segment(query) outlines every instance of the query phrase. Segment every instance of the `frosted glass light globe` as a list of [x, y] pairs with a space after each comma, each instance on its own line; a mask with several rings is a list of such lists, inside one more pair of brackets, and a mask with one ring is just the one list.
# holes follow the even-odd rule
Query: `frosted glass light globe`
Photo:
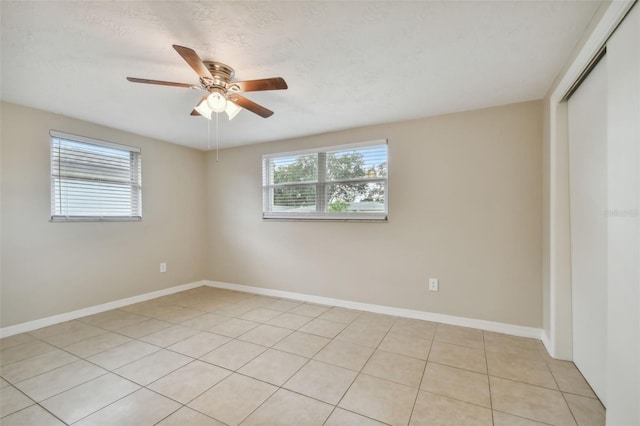
[[207, 99], [207, 103], [213, 112], [219, 113], [225, 111], [227, 105], [227, 101], [225, 97], [221, 93], [217, 92], [212, 92]]

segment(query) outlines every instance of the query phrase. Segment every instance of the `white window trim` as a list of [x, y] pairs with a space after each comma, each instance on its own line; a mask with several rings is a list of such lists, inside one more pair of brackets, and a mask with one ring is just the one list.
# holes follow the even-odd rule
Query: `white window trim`
[[[264, 190], [266, 185], [264, 174], [265, 160], [282, 157], [295, 156], [361, 148], [382, 145], [387, 145], [387, 164], [389, 163], [388, 152], [388, 139], [377, 139], [368, 141], [346, 144], [321, 147], [303, 150], [292, 151], [264, 154], [261, 161], [262, 175], [263, 183], [262, 181], [263, 204], [262, 213], [264, 221], [311, 221], [370, 222], [388, 222], [388, 199], [389, 177], [376, 179], [364, 178], [366, 179], [353, 179], [324, 182], [320, 183], [316, 181], [306, 182], [296, 182], [295, 185], [314, 184], [318, 184], [321, 186], [334, 183], [354, 182], [363, 181], [370, 182], [381, 181], [386, 182], [384, 202], [385, 204], [385, 211], [380, 213], [368, 212], [342, 213], [317, 212], [301, 213], [275, 212], [265, 212], [264, 206], [272, 202], [267, 191]], [[318, 181], [321, 177], [321, 172], [319, 167], [318, 174]], [[292, 184], [282, 184], [282, 186], [289, 186]], [[276, 187], [280, 185], [269, 185], [272, 187]]]
[[[54, 188], [53, 171], [51, 168], [51, 157], [53, 154], [53, 144], [52, 142], [54, 138], [79, 142], [141, 154], [141, 148], [106, 141], [78, 135], [53, 130], [49, 130], [50, 140], [50, 183], [51, 187], [50, 204], [50, 222], [121, 222], [142, 221], [142, 197], [140, 196], [140, 216], [86, 216], [54, 215], [54, 204], [55, 202], [53, 194]], [[140, 178], [140, 189], [142, 186], [142, 178]]]

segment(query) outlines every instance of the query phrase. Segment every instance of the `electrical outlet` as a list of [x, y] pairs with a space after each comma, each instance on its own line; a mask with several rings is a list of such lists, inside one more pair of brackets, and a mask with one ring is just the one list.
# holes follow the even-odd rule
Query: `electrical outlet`
[[161, 273], [165, 273], [167, 270], [167, 265], [164, 261], [163, 263], [160, 263], [160, 271]]
[[439, 291], [439, 286], [438, 279], [436, 278], [429, 278], [429, 290], [431, 291], [435, 291], [435, 292]]

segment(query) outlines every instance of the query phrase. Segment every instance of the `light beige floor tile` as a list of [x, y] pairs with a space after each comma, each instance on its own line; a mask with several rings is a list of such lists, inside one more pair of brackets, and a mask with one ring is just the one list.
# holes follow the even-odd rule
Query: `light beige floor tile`
[[361, 312], [349, 309], [334, 307], [329, 310], [318, 317], [318, 318], [326, 320], [345, 323], [349, 323], [353, 321], [360, 316]]
[[187, 321], [187, 320], [196, 318], [204, 314], [204, 312], [192, 309], [175, 306], [170, 306], [170, 307], [163, 309], [156, 313], [153, 317], [161, 320], [176, 323], [181, 323]]
[[332, 307], [321, 305], [305, 303], [289, 311], [292, 313], [312, 317], [317, 317], [322, 314], [329, 310]]
[[330, 339], [305, 333], [298, 332], [294, 332], [276, 344], [273, 348], [309, 358], [311, 358], [330, 342]]
[[507, 354], [496, 352], [486, 352], [489, 375], [505, 378], [530, 384], [553, 389], [557, 389], [556, 383], [544, 361], [518, 358], [514, 358]]
[[434, 362], [486, 374], [487, 372], [485, 353], [483, 349], [473, 349], [461, 346], [448, 344], [434, 341], [431, 348], [428, 360]]
[[0, 339], [0, 349], [5, 349], [35, 340], [34, 337], [26, 333], [18, 334]]
[[316, 318], [306, 324], [297, 331], [299, 331], [324, 337], [329, 338], [333, 338], [337, 336], [347, 325], [346, 323], [335, 322]]
[[43, 401], [41, 405], [46, 409], [67, 423], [73, 423], [82, 418], [104, 407], [137, 390], [139, 386], [127, 380], [110, 373], [109, 373]]
[[333, 340], [319, 352], [313, 359], [356, 371], [360, 371], [374, 351], [374, 349], [357, 345], [342, 341], [337, 340]]
[[272, 395], [278, 388], [271, 385], [248, 377], [237, 374], [233, 374], [212, 388], [190, 403], [188, 406], [220, 421], [229, 425], [237, 425]]
[[48, 343], [58, 347], [64, 347], [79, 342], [83, 341], [94, 336], [97, 336], [107, 332], [107, 330], [89, 325], [82, 325], [84, 326], [80, 329], [70, 332], [42, 338], [41, 339]]
[[203, 362], [196, 360], [148, 385], [149, 388], [179, 402], [186, 404], [190, 402], [195, 398], [230, 375], [231, 371]]
[[146, 389], [143, 388], [96, 412], [85, 418], [76, 424], [77, 426], [102, 425], [106, 426], [115, 425], [153, 425], [167, 416], [180, 408], [180, 404]]
[[443, 324], [438, 324], [434, 338], [435, 341], [463, 346], [475, 349], [484, 349], [484, 343], [482, 331], [480, 330]]
[[498, 353], [510, 357], [515, 360], [528, 360], [532, 361], [545, 362], [545, 359], [541, 352], [538, 348], [533, 349], [520, 346], [497, 343], [485, 343], [485, 348], [487, 353]]
[[302, 302], [291, 300], [282, 299], [271, 303], [264, 305], [264, 308], [278, 311], [285, 312], [289, 311], [297, 307], [302, 305]]
[[56, 349], [55, 347], [44, 342], [34, 340], [19, 345], [13, 346], [0, 350], [0, 366], [6, 365], [48, 352]]
[[498, 352], [512, 357], [515, 359], [526, 359], [536, 361], [545, 361], [539, 347], [539, 341], [532, 339], [514, 336], [510, 336], [498, 333], [487, 332], [483, 332], [485, 341], [485, 347], [487, 352]]
[[328, 364], [312, 360], [303, 367], [290, 379], [286, 383], [284, 387], [294, 391], [328, 403], [334, 405], [338, 403], [358, 374], [357, 372]]
[[390, 330], [390, 334], [398, 334], [414, 338], [432, 340], [436, 329], [437, 324], [431, 322], [419, 320], [403, 318], [399, 318], [393, 325]]
[[418, 359], [380, 350], [376, 350], [362, 370], [362, 373], [381, 378], [398, 383], [417, 388], [420, 384], [425, 367], [426, 362]]
[[139, 340], [158, 346], [167, 347], [185, 339], [198, 333], [198, 330], [178, 325], [173, 326], [140, 338]]
[[109, 332], [105, 332], [105, 333], [89, 338], [65, 347], [65, 350], [81, 357], [85, 358], [110, 349], [130, 341], [132, 339], [120, 334]]
[[431, 340], [400, 334], [396, 334], [389, 332], [377, 348], [390, 352], [392, 352], [424, 360], [428, 358], [430, 348], [432, 344]]
[[196, 358], [206, 354], [228, 342], [231, 340], [230, 338], [212, 333], [206, 332], [201, 332], [199, 333], [168, 347], [168, 349], [177, 352]]
[[225, 426], [224, 424], [205, 415], [187, 407], [183, 407], [160, 422], [155, 426]]
[[477, 406], [453, 399], [420, 390], [411, 419], [410, 425], [413, 426], [423, 425], [444, 426], [454, 425], [459, 426], [492, 426], [492, 413], [490, 409]]
[[115, 330], [131, 326], [147, 320], [148, 318], [144, 316], [118, 309], [108, 311], [79, 319], [88, 324], [108, 330]]
[[171, 323], [151, 318], [137, 324], [122, 328], [118, 329], [117, 332], [126, 336], [133, 338], [139, 338], [156, 332], [168, 328], [174, 325]]
[[580, 372], [572, 362], [568, 362], [564, 363], [552, 363], [548, 364], [550, 370], [557, 384], [561, 391], [589, 397], [592, 398], [596, 398], [596, 396]]
[[362, 312], [360, 316], [353, 323], [365, 325], [371, 327], [382, 327], [389, 331], [394, 324], [398, 318], [394, 316], [369, 312]]
[[268, 324], [292, 330], [296, 330], [300, 328], [310, 321], [312, 318], [305, 316], [293, 313], [285, 312], [269, 321]]
[[0, 372], [1, 376], [12, 383], [16, 383], [37, 375], [74, 362], [80, 360], [77, 357], [61, 350], [56, 349], [51, 351], [7, 365], [1, 367]]
[[114, 371], [116, 373], [134, 382], [144, 386], [176, 370], [192, 361], [190, 357], [166, 350], [160, 350], [120, 368]]
[[363, 346], [374, 348], [376, 348], [384, 338], [388, 331], [387, 327], [383, 326], [368, 325], [364, 323], [360, 323], [354, 322], [342, 331], [336, 338], [337, 339], [346, 341]]
[[239, 318], [250, 321], [256, 322], [265, 323], [281, 314], [280, 311], [271, 310], [262, 308], [257, 308], [243, 314]]
[[114, 370], [159, 350], [159, 347], [146, 343], [134, 340], [87, 358], [91, 362], [96, 364], [108, 370]]
[[199, 358], [202, 360], [230, 370], [237, 370], [266, 350], [267, 348], [247, 342], [233, 340], [232, 341]]
[[514, 346], [522, 348], [538, 350], [540, 342], [539, 340], [493, 332], [487, 331], [483, 331], [485, 345], [510, 346]]
[[425, 373], [421, 385], [421, 389], [433, 393], [457, 399], [466, 402], [490, 408], [491, 406], [488, 377], [487, 375], [429, 362], [426, 367]]
[[63, 423], [38, 405], [34, 405], [3, 418], [0, 422], [3, 426], [64, 426], [64, 423]]
[[263, 346], [270, 347], [282, 340], [287, 336], [292, 333], [292, 331], [284, 328], [263, 324], [238, 337], [239, 340], [245, 341]]
[[336, 408], [326, 422], [324, 426], [383, 426], [384, 424], [374, 420], [346, 410], [340, 408]]
[[70, 364], [36, 376], [26, 380], [16, 383], [16, 387], [33, 399], [38, 402], [96, 378], [107, 373], [107, 371], [88, 362], [83, 360], [79, 360]]
[[316, 400], [282, 389], [280, 389], [246, 419], [242, 424], [244, 426], [271, 426], [275, 425], [284, 426], [297, 426], [301, 425], [310, 426], [322, 426], [324, 422], [332, 411], [332, 406]]
[[605, 410], [599, 400], [581, 396], [565, 393], [564, 395], [571, 411], [579, 426], [605, 426]]
[[21, 410], [34, 404], [34, 402], [17, 389], [12, 386], [7, 386], [7, 387], [0, 389], [0, 417], [3, 417]]
[[36, 337], [40, 339], [44, 339], [52, 336], [71, 333], [71, 332], [80, 331], [87, 328], [94, 328], [78, 320], [65, 321], [67, 322], [60, 323], [45, 327], [29, 332], [29, 334]]
[[259, 323], [244, 320], [240, 319], [234, 318], [208, 330], [214, 333], [234, 338], [239, 336], [260, 325]]
[[265, 352], [254, 359], [238, 370], [239, 373], [279, 386], [283, 384], [305, 364], [309, 359], [288, 353], [270, 349]]
[[548, 424], [544, 423], [536, 422], [536, 421], [513, 415], [500, 412], [493, 410], [493, 416], [494, 426], [545, 426]]
[[225, 316], [236, 317], [248, 312], [256, 308], [256, 306], [248, 305], [239, 302], [231, 304], [226, 304], [216, 308], [214, 312]]
[[181, 324], [184, 326], [201, 330], [209, 330], [221, 324], [230, 320], [231, 318], [224, 316], [211, 313], [208, 313], [201, 316], [186, 321]]
[[490, 389], [492, 400], [492, 407], [496, 410], [539, 421], [555, 425], [575, 425], [568, 407], [561, 393], [557, 391], [494, 377], [490, 377]]
[[404, 425], [408, 424], [415, 399], [417, 391], [416, 389], [363, 374], [360, 374], [340, 403], [339, 406], [346, 409], [383, 422], [394, 425]]

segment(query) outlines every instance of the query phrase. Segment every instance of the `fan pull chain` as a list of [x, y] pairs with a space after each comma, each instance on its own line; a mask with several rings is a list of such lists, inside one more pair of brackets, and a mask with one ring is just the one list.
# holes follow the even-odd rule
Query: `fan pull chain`
[[208, 152], [211, 148], [210, 143], [210, 121], [212, 120], [207, 120], [208, 122], [208, 126], [207, 143], [207, 150]]
[[218, 123], [218, 119], [219, 113], [216, 113], [216, 162], [220, 161], [219, 160], [218, 152], [219, 150], [219, 136]]

